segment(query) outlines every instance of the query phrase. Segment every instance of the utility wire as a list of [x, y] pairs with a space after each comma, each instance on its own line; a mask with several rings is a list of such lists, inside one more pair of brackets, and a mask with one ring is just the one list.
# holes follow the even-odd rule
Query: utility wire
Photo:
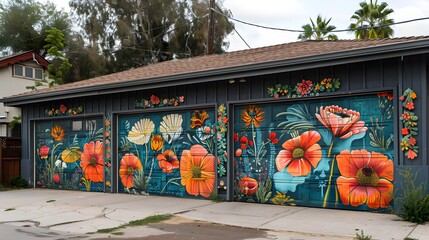
[[249, 45], [237, 30], [233, 24], [231, 24], [231, 23], [223, 12], [221, 8], [216, 4], [215, 5], [220, 11], [227, 21], [228, 23], [238, 35], [241, 39], [247, 46], [250, 50], [251, 49], [250, 45]]
[[[328, 31], [326, 30], [321, 30], [311, 31], [314, 32], [348, 32], [358, 30], [368, 30], [374, 28], [380, 28], [389, 26], [396, 25], [413, 22], [417, 21], [428, 20], [429, 18], [429, 17], [421, 17], [423, 18], [418, 18], [402, 21], [389, 24], [385, 24], [372, 27], [370, 26], [365, 26], [359, 27], [355, 29], [345, 29]], [[285, 31], [290, 32], [303, 33], [307, 31], [302, 30], [290, 29], [273, 27], [265, 26], [248, 22], [231, 17], [220, 12], [214, 9], [212, 9], [212, 10], [221, 15], [234, 21], [244, 24], [256, 27], [272, 30]]]

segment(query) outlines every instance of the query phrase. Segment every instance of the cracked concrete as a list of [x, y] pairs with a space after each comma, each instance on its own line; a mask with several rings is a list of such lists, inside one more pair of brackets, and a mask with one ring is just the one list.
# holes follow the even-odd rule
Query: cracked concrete
[[[402, 221], [394, 215], [352, 211], [315, 208], [277, 206], [273, 205], [232, 202], [225, 202], [217, 203], [206, 200], [153, 196], [139, 196], [124, 194], [92, 193], [55, 190], [28, 189], [14, 191], [0, 192], [0, 232], [9, 239], [55, 239], [90, 238], [99, 237], [99, 234], [92, 235], [88, 234], [104, 228], [114, 228], [134, 220], [143, 219], [149, 216], [160, 214], [171, 214], [195, 221], [202, 221], [254, 229], [263, 229], [270, 232], [270, 238], [277, 239], [291, 239], [284, 236], [300, 236], [294, 239], [352, 239], [355, 235], [357, 229], [362, 229], [366, 235], [370, 235], [375, 239], [402, 239], [406, 237], [418, 239], [429, 239], [429, 224], [419, 225]], [[145, 233], [155, 234], [166, 234], [166, 232], [150, 229], [144, 229]], [[127, 237], [133, 236], [133, 231], [127, 231]]]

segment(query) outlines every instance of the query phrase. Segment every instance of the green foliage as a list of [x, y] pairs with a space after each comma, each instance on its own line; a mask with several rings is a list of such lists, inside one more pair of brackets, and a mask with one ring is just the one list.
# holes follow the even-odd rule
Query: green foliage
[[14, 208], [8, 208], [3, 211], [12, 211], [17, 209]]
[[70, 31], [70, 22], [67, 14], [62, 11], [57, 11], [55, 5], [50, 2], [43, 4], [34, 0], [9, 0], [3, 4], [0, 3], [0, 49], [10, 49], [14, 52], [34, 50], [40, 54], [45, 44], [44, 40], [47, 35], [44, 30], [54, 27], [58, 28], [64, 33], [68, 34]]
[[370, 0], [368, 4], [366, 1], [360, 3], [360, 9], [356, 10], [351, 18], [354, 23], [351, 23], [349, 27], [350, 31], [354, 32], [356, 39], [360, 39], [389, 38], [393, 36], [393, 30], [390, 26], [386, 26], [394, 23], [394, 20], [389, 18], [389, 15], [395, 11], [386, 7], [389, 5], [385, 2], [378, 4], [378, 0]]
[[359, 234], [359, 232], [356, 233], [356, 237], [353, 239], [358, 240], [369, 240], [373, 239], [371, 235], [365, 235], [363, 230], [361, 230]]
[[216, 192], [217, 191], [212, 191], [209, 197], [210, 200], [214, 202], [222, 202], [224, 199], [218, 196]]
[[259, 186], [256, 192], [256, 195], [258, 202], [263, 203], [265, 203], [270, 200], [272, 193], [272, 181], [269, 177], [265, 182], [259, 182]]
[[131, 221], [129, 223], [121, 225], [121, 226], [111, 228], [99, 229], [96, 231], [99, 233], [112, 233], [120, 229], [128, 227], [132, 227], [145, 225], [153, 223], [157, 223], [171, 219], [172, 215], [168, 214], [164, 214], [162, 215], [158, 215], [150, 216], [144, 219], [137, 220]]
[[395, 214], [407, 221], [413, 222], [418, 224], [423, 223], [429, 221], [429, 195], [427, 191], [427, 186], [426, 182], [424, 183], [416, 184], [417, 177], [417, 173], [413, 173], [409, 167], [399, 173], [404, 179], [403, 184], [401, 184], [401, 189], [402, 193], [398, 196], [395, 197], [395, 204], [398, 204], [400, 207], [399, 211]]
[[17, 125], [21, 124], [22, 117], [20, 116], [13, 116], [13, 119], [9, 124], [10, 129], [14, 129]]
[[335, 29], [337, 28], [333, 25], [329, 25], [331, 18], [327, 19], [321, 19], [323, 18], [319, 15], [318, 15], [316, 21], [316, 25], [313, 20], [313, 19], [310, 18], [311, 25], [307, 24], [302, 26], [304, 33], [300, 34], [297, 39], [306, 40], [312, 40], [310, 39], [319, 40], [338, 40], [338, 37], [334, 34], [328, 34]]
[[19, 176], [15, 176], [10, 179], [10, 186], [16, 188], [27, 188], [28, 186], [28, 181], [24, 179]]

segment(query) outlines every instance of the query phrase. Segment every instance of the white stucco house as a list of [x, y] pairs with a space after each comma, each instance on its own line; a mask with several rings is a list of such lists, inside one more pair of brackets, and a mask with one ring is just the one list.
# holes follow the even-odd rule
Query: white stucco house
[[[49, 62], [40, 55], [32, 50], [30, 50], [3, 57], [0, 57], [0, 98], [25, 92], [30, 90], [25, 87], [29, 86], [34, 86], [36, 81], [42, 80], [49, 64]], [[12, 121], [14, 116], [20, 116], [21, 112], [19, 108], [11, 107], [4, 107], [4, 103], [0, 103], [0, 137], [8, 137], [14, 135], [8, 125]]]

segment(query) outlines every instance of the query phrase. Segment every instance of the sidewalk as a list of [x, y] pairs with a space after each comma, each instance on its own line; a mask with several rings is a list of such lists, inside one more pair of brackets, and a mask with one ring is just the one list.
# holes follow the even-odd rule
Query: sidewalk
[[[99, 229], [116, 227], [134, 220], [141, 219], [158, 214], [173, 214], [177, 216], [193, 220], [199, 220], [227, 225], [276, 231], [280, 236], [282, 232], [309, 234], [315, 239], [319, 236], [325, 239], [334, 238], [352, 239], [355, 235], [357, 229], [364, 231], [365, 235], [369, 235], [376, 239], [403, 239], [407, 237], [422, 240], [429, 239], [429, 224], [418, 225], [404, 221], [392, 214], [382, 214], [353, 211], [298, 207], [292, 207], [234, 202], [225, 202], [217, 203], [207, 200], [186, 199], [156, 196], [140, 196], [124, 194], [93, 193], [68, 191], [31, 189], [0, 192], [0, 226], [6, 224], [16, 226], [20, 226], [31, 223], [47, 232], [52, 231], [64, 232], [71, 237], [78, 237], [90, 232], [95, 232]], [[0, 228], [3, 235], [5, 232]]]

